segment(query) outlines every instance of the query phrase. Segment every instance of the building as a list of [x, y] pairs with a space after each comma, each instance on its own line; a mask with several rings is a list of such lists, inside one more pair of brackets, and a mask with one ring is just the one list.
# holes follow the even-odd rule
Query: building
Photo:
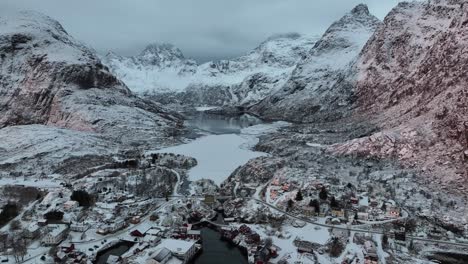
[[364, 221], [368, 221], [369, 219], [369, 214], [367, 213], [362, 212], [358, 212], [357, 215], [358, 220]]
[[367, 240], [369, 241], [365, 241], [364, 246], [364, 250], [365, 258], [368, 259], [372, 261], [377, 261], [378, 259], [377, 250], [376, 250], [374, 242]]
[[174, 256], [181, 260], [183, 264], [185, 264], [189, 262], [195, 255], [197, 251], [197, 249], [195, 241], [188, 241], [172, 239], [166, 239], [161, 242], [161, 245], [165, 247], [171, 251], [173, 255]]
[[125, 220], [121, 219], [119, 220], [117, 220], [110, 224], [109, 224], [108, 228], [108, 232], [113, 233], [125, 227], [126, 225], [126, 224]]
[[400, 209], [398, 207], [394, 206], [390, 206], [387, 210], [387, 217], [392, 218], [398, 218], [400, 215]]
[[204, 198], [204, 203], [208, 205], [210, 205], [214, 204], [216, 200], [215, 201], [215, 197], [214, 195], [206, 194]]
[[194, 240], [199, 240], [201, 237], [201, 231], [199, 230], [188, 230], [187, 233], [187, 237]]
[[316, 214], [315, 207], [307, 206], [305, 206], [301, 208], [302, 210], [302, 214], [307, 217], [311, 217], [316, 216]]
[[331, 213], [332, 216], [335, 217], [340, 218], [344, 218], [345, 214], [345, 210], [343, 209], [332, 208]]
[[27, 232], [26, 232], [23, 234], [27, 237], [25, 238], [33, 239], [37, 238], [40, 234], [40, 226], [36, 223], [32, 222], [34, 223], [29, 224], [27, 228], [26, 229]]
[[78, 207], [79, 205], [77, 201], [73, 201], [72, 200], [65, 202], [63, 205], [64, 210], [68, 210], [66, 211], [72, 210]]
[[72, 231], [79, 232], [83, 232], [87, 230], [88, 229], [88, 225], [87, 225], [83, 223], [75, 223], [77, 222], [70, 224], [70, 230]]
[[42, 244], [47, 245], [56, 245], [60, 243], [63, 239], [65, 239], [68, 233], [68, 226], [64, 224], [55, 224], [53, 225], [48, 225], [47, 228], [48, 233], [44, 236], [41, 242]]
[[164, 247], [160, 249], [162, 250], [157, 251], [159, 252], [151, 258], [146, 261], [146, 264], [164, 264], [168, 262], [172, 257], [172, 254], [170, 250], [165, 247]]

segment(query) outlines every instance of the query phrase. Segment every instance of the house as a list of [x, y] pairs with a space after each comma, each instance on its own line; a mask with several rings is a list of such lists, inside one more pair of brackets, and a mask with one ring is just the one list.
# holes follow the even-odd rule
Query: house
[[303, 215], [307, 217], [312, 217], [316, 215], [315, 207], [307, 206], [305, 206], [301, 208], [302, 212]]
[[27, 237], [25, 238], [33, 239], [37, 238], [40, 234], [40, 227], [38, 223], [34, 223], [29, 224], [26, 230], [26, 231], [28, 231], [23, 234]]
[[365, 241], [364, 246], [364, 250], [365, 258], [373, 261], [377, 261], [378, 259], [377, 250], [376, 250], [374, 242], [367, 240], [369, 241]]
[[155, 256], [151, 258], [146, 261], [146, 264], [164, 264], [168, 262], [172, 257], [172, 254], [170, 250], [165, 247], [162, 247]]
[[166, 239], [161, 242], [161, 245], [165, 247], [171, 251], [173, 255], [174, 256], [181, 260], [183, 264], [187, 263], [193, 258], [197, 251], [197, 249], [195, 241], [188, 241], [172, 239]]
[[331, 213], [332, 216], [335, 217], [340, 218], [344, 218], [345, 216], [345, 210], [343, 209], [332, 208]]
[[70, 201], [65, 202], [63, 205], [64, 210], [69, 211], [74, 209], [78, 207], [79, 205], [80, 204], [76, 201], [74, 201], [70, 200]]
[[44, 236], [41, 242], [42, 244], [47, 245], [55, 245], [60, 243], [67, 236], [68, 232], [68, 226], [64, 224], [56, 224], [52, 225], [48, 225], [47, 228], [48, 233]]
[[368, 221], [369, 219], [369, 214], [364, 212], [358, 212], [357, 214], [358, 220], [364, 221]]
[[130, 223], [135, 224], [136, 224], [140, 223], [141, 219], [140, 216], [134, 216], [130, 221]]
[[112, 233], [113, 233], [125, 227], [126, 223], [125, 220], [121, 219], [115, 221], [108, 226], [108, 231]]
[[188, 230], [187, 233], [187, 237], [194, 240], [199, 240], [201, 238], [201, 234], [200, 230]]
[[87, 225], [83, 223], [77, 223], [75, 222], [70, 225], [70, 230], [72, 231], [79, 232], [83, 232], [87, 230], [88, 229], [88, 225]]
[[398, 218], [400, 215], [400, 209], [398, 207], [394, 206], [389, 206], [391, 207], [387, 208], [387, 217], [392, 218]]
[[48, 221], [45, 219], [39, 219], [37, 222], [38, 225], [42, 227], [47, 225]]
[[248, 226], [244, 224], [242, 225], [241, 225], [239, 229], [240, 233], [244, 234], [244, 235], [251, 232], [250, 226], [249, 228]]
[[145, 235], [143, 234], [138, 230], [134, 230], [130, 232], [130, 235], [134, 237], [142, 237]]

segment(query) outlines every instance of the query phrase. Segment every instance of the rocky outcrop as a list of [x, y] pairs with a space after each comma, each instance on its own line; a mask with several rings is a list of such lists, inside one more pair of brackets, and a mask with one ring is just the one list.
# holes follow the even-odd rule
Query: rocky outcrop
[[331, 25], [321, 38], [301, 61], [296, 66], [291, 76], [284, 86], [276, 92], [251, 108], [251, 111], [269, 119], [289, 120], [296, 122], [309, 122], [319, 120], [334, 120], [343, 116], [349, 109], [354, 100], [353, 91], [354, 72], [352, 66], [362, 48], [381, 22], [369, 12], [367, 6], [361, 4], [357, 6], [350, 12]]
[[109, 72], [107, 68], [100, 61], [94, 51], [88, 48], [70, 36], [57, 21], [43, 15], [32, 12], [22, 12], [9, 17], [0, 17], [0, 127], [33, 124], [42, 124], [83, 131], [97, 132], [121, 137], [130, 131], [134, 132], [131, 137], [155, 137], [174, 126], [179, 119], [156, 104], [134, 96], [122, 82]]
[[359, 108], [354, 115], [370, 120], [381, 128], [381, 132], [334, 146], [330, 150], [340, 153], [359, 153], [366, 156], [391, 157], [399, 158], [406, 166], [421, 168], [429, 175], [437, 176], [437, 182], [441, 184], [448, 182], [459, 184], [468, 181], [468, 165], [465, 153], [468, 148], [468, 79], [466, 73], [468, 69], [468, 57], [465, 52], [468, 41], [468, 32], [466, 28], [468, 21], [468, 6], [465, 1], [447, 0], [436, 0], [423, 2], [401, 3], [388, 14], [383, 24], [367, 44], [355, 66], [357, 72], [356, 97]]

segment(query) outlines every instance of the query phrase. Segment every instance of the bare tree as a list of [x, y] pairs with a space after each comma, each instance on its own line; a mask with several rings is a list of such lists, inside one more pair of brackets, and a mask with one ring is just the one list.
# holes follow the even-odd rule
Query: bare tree
[[18, 237], [11, 240], [11, 245], [13, 250], [13, 254], [15, 258], [16, 262], [23, 262], [25, 257], [27, 253], [27, 242], [25, 238], [21, 235], [18, 235]]

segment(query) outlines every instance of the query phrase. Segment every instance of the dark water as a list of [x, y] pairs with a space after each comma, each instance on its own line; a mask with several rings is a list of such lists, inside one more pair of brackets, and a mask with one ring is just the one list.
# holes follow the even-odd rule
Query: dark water
[[119, 243], [105, 250], [98, 253], [96, 257], [96, 261], [93, 263], [100, 264], [105, 264], [109, 256], [112, 255], [120, 256], [129, 250], [133, 245], [133, 243], [127, 242], [119, 242]]
[[245, 114], [238, 116], [227, 116], [210, 114], [202, 112], [198, 112], [193, 114], [187, 122], [187, 125], [205, 131], [215, 134], [238, 134], [242, 128], [243, 128], [263, 123], [261, 120], [251, 115]]
[[195, 260], [190, 263], [195, 264], [247, 264], [248, 262], [246, 257], [242, 254], [241, 250], [237, 247], [228, 243], [228, 242], [220, 240], [221, 234], [209, 228], [202, 228], [202, 241], [203, 251]]
[[441, 252], [434, 252], [429, 258], [430, 260], [434, 260], [438, 261], [443, 264], [467, 264], [468, 262], [468, 255], [464, 254], [455, 253]]

